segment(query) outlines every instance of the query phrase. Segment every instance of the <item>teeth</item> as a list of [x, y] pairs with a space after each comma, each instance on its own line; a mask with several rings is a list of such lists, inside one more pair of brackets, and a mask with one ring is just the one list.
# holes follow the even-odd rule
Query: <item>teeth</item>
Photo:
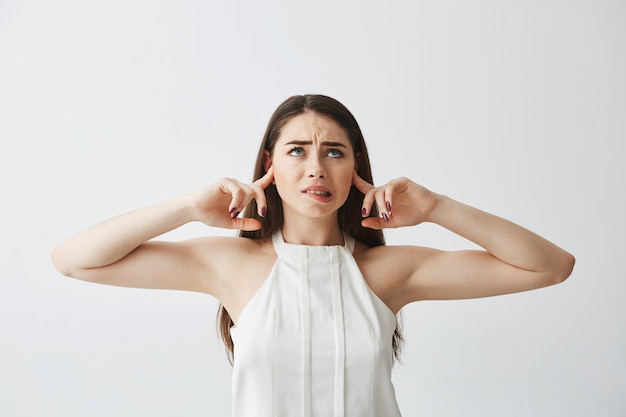
[[325, 191], [309, 190], [308, 190], [305, 192], [311, 194], [326, 196], [328, 196], [331, 194]]

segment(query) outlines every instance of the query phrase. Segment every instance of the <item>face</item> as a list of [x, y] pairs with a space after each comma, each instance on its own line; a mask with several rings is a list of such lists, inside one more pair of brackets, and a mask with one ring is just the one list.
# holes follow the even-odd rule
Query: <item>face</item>
[[286, 216], [295, 213], [307, 217], [336, 217], [336, 212], [345, 202], [350, 191], [355, 163], [353, 147], [344, 129], [337, 123], [331, 119], [313, 112], [308, 111], [291, 119], [285, 124], [275, 145], [271, 159], [274, 171], [274, 180], [279, 194], [283, 201], [283, 209]]

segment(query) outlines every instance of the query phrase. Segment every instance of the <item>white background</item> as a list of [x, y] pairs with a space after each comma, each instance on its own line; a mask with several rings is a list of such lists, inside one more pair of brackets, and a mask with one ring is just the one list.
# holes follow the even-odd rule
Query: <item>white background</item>
[[[249, 181], [262, 132], [274, 108], [289, 95], [313, 92], [331, 95], [346, 104], [358, 118], [370, 148], [375, 180], [379, 183], [405, 175], [436, 191], [513, 220], [556, 242], [577, 257], [575, 272], [565, 284], [533, 292], [488, 299], [414, 304], [404, 310], [406, 342], [402, 363], [393, 372], [399, 402], [405, 416], [517, 416], [626, 416], [626, 281], [624, 276], [626, 95], [626, 3], [622, 1], [461, 0], [272, 2], [187, 0], [163, 1], [0, 0], [0, 257], [0, 415], [4, 417], [228, 416], [230, 407], [230, 369], [214, 328], [216, 302], [206, 295], [169, 291], [124, 289], [84, 283], [60, 276], [52, 267], [48, 250], [66, 237], [109, 216], [193, 190], [225, 175]], [[426, 225], [386, 233], [388, 244], [419, 244], [454, 250], [473, 246], [437, 226]], [[227, 232], [191, 224], [163, 238], [178, 239]]]

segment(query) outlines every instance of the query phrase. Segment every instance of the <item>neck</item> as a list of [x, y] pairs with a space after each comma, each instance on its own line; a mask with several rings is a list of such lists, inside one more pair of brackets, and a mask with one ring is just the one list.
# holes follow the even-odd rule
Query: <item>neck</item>
[[330, 218], [304, 218], [285, 215], [282, 230], [283, 239], [288, 243], [294, 244], [314, 246], [324, 246], [345, 245], [344, 236], [339, 226], [336, 214]]

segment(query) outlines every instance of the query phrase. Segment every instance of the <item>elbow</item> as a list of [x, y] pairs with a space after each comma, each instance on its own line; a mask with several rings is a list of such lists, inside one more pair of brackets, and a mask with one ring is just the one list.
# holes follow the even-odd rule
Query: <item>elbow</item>
[[52, 263], [56, 270], [61, 274], [68, 277], [73, 277], [73, 271], [65, 258], [62, 248], [60, 246], [56, 246], [50, 251], [50, 255]]
[[564, 254], [556, 265], [554, 270], [552, 274], [552, 284], [558, 284], [563, 282], [568, 279], [572, 272], [575, 264], [575, 257], [568, 252], [564, 252]]

